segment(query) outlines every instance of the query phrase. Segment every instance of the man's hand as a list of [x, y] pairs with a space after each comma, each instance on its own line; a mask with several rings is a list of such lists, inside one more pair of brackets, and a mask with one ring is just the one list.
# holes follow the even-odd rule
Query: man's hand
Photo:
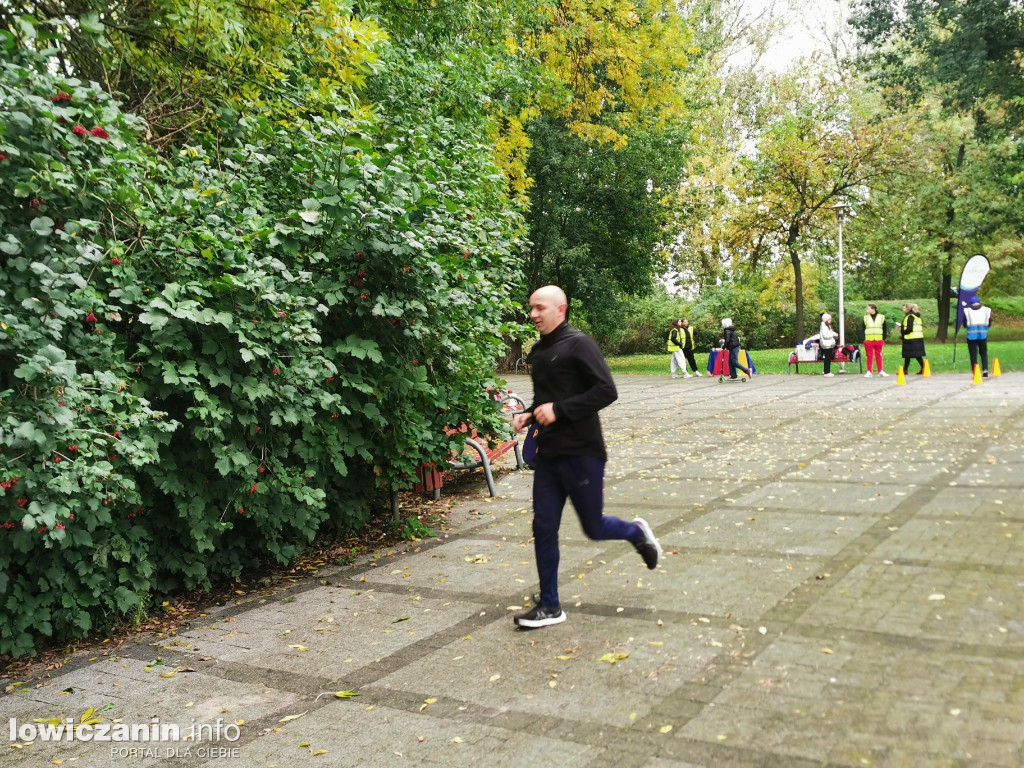
[[533, 420], [533, 413], [524, 412], [513, 414], [512, 421], [512, 426], [517, 433], [526, 429]]
[[542, 426], [550, 425], [556, 421], [556, 417], [553, 403], [549, 402], [535, 407], [533, 412], [534, 420]]

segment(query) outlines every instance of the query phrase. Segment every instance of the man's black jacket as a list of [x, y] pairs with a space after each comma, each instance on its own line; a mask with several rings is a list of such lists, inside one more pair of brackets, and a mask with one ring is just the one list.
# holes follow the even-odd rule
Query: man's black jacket
[[540, 429], [538, 437], [538, 457], [592, 456], [603, 460], [607, 460], [598, 411], [617, 400], [617, 391], [609, 369], [595, 340], [564, 323], [535, 343], [528, 357], [534, 385], [534, 401], [528, 410], [532, 412], [537, 405], [551, 402], [554, 406], [556, 422]]

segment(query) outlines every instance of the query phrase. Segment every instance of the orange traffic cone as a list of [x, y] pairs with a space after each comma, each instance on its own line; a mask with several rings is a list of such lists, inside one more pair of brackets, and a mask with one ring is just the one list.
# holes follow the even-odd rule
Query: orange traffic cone
[[973, 384], [977, 385], [982, 383], [981, 369], [979, 365], [975, 364], [973, 368]]
[[924, 360], [923, 373], [923, 377], [930, 377], [931, 373], [929, 360], [926, 357]]
[[905, 385], [906, 381], [903, 366], [899, 366], [898, 368], [896, 385]]
[[991, 375], [994, 377], [998, 377], [1001, 376], [1001, 369], [998, 357], [993, 359], [993, 366]]

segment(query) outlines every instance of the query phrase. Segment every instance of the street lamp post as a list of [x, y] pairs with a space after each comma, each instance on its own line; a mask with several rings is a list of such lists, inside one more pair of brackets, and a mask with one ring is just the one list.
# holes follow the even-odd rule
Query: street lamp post
[[[847, 204], [840, 202], [830, 207], [836, 214], [838, 221], [838, 241], [839, 277], [838, 281], [839, 311], [839, 341], [840, 347], [845, 347], [845, 318], [844, 295], [844, 273], [843, 250], [843, 223], [852, 210]], [[841, 364], [840, 370], [845, 373], [845, 364]]]

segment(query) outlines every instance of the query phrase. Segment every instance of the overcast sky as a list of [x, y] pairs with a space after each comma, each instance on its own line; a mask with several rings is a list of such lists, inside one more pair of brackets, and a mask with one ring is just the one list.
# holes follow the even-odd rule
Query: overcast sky
[[809, 56], [816, 51], [828, 52], [830, 48], [830, 41], [834, 41], [840, 29], [845, 29], [845, 21], [849, 14], [849, 0], [742, 0], [744, 13], [749, 19], [757, 18], [770, 9], [785, 22], [785, 29], [778, 34], [762, 61], [764, 65], [776, 70], [784, 69], [797, 58]]

